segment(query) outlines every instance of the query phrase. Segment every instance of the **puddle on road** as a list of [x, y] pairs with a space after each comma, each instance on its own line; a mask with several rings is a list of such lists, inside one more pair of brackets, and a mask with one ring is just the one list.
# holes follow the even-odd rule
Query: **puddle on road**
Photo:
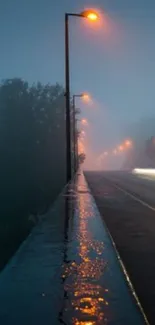
[[75, 260], [70, 261], [64, 265], [63, 274], [62, 276], [64, 284], [64, 305], [60, 317], [61, 324], [86, 325], [101, 325], [107, 324], [108, 294], [108, 288], [103, 288], [103, 281], [101, 282], [101, 278], [103, 279], [104, 271], [106, 267], [106, 263], [102, 256], [104, 249], [104, 243], [93, 238], [93, 232], [89, 229], [92, 229], [90, 225], [92, 221], [95, 217], [90, 196], [86, 185], [81, 183], [81, 178], [80, 180], [80, 184], [77, 188], [78, 211], [75, 215], [74, 232], [74, 237], [68, 245], [68, 258], [73, 255], [69, 251], [75, 247], [76, 253], [73, 254]]

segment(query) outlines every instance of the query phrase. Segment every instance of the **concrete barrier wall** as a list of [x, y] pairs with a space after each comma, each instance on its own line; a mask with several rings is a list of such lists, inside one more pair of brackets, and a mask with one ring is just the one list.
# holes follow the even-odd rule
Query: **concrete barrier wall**
[[5, 325], [35, 325], [55, 325], [59, 324], [90, 325], [110, 324], [111, 325], [134, 325], [148, 324], [133, 290], [129, 284], [129, 280], [123, 269], [110, 237], [102, 220], [94, 200], [82, 173], [80, 173], [72, 183], [67, 187], [65, 192], [60, 196], [45, 218], [35, 227], [30, 235], [0, 275], [0, 324]]

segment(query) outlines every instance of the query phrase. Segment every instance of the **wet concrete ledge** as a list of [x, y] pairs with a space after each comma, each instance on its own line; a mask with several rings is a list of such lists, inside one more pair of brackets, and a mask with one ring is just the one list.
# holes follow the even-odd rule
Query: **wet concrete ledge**
[[34, 228], [32, 232], [0, 275], [0, 325], [33, 325], [45, 325], [69, 324], [79, 325], [99, 325], [103, 324], [116, 325], [137, 325], [146, 324], [147, 322], [135, 298], [135, 293], [129, 288], [128, 279], [124, 274], [120, 262], [104, 224], [82, 173], [80, 173], [74, 182], [67, 187], [65, 192], [58, 198], [53, 207], [39, 224]]

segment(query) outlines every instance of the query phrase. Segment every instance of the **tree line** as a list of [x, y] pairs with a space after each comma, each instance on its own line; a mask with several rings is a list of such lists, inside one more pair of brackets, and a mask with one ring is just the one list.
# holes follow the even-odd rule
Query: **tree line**
[[27, 82], [18, 78], [2, 80], [0, 86], [0, 178], [1, 182], [0, 193], [1, 202], [0, 207], [0, 246], [5, 246], [5, 255], [1, 260], [0, 265], [4, 262], [10, 252], [6, 253], [6, 249], [10, 250], [8, 243], [8, 239], [16, 246], [26, 235], [33, 224], [28, 218], [30, 214], [44, 213], [61, 190], [65, 184], [66, 178], [66, 157], [65, 118], [65, 105], [64, 90], [62, 86], [58, 84], [53, 85], [49, 84], [43, 84], [39, 82], [31, 85]]

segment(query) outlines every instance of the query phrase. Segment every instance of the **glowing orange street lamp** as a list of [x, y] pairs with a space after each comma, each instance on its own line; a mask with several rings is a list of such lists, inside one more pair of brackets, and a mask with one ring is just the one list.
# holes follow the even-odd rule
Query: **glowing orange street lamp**
[[[78, 147], [77, 143], [76, 126], [76, 98], [81, 98], [86, 101], [89, 101], [90, 97], [87, 93], [83, 93], [79, 94], [74, 94], [73, 97], [73, 143], [74, 147], [73, 151], [74, 159], [74, 169], [75, 173], [78, 167]], [[86, 125], [88, 124], [86, 120], [83, 122], [85, 126]]]
[[118, 149], [120, 150], [118, 151], [123, 151], [124, 149], [124, 148], [121, 144]]
[[99, 18], [97, 12], [96, 12], [92, 10], [85, 10], [87, 11], [83, 11], [81, 14], [81, 16], [89, 19], [90, 20], [95, 21]]
[[82, 93], [84, 94], [81, 94], [82, 99], [85, 101], [89, 101], [90, 99], [90, 95], [86, 93]]
[[81, 98], [86, 99], [88, 95], [89, 94], [82, 93], [80, 94], [74, 94], [73, 97], [73, 142], [74, 150], [73, 148], [74, 162], [74, 171], [75, 173], [78, 167], [78, 146], [77, 142], [76, 125], [76, 106], [75, 102], [76, 98]]
[[126, 148], [127, 147], [131, 147], [132, 145], [132, 141], [130, 140], [126, 140], [125, 143]]
[[66, 158], [67, 178], [67, 183], [69, 182], [72, 176], [72, 161], [71, 156], [72, 158], [71, 151], [71, 129], [70, 110], [70, 86], [69, 67], [69, 16], [86, 18], [92, 21], [96, 21], [98, 18], [98, 14], [93, 10], [86, 10], [80, 13], [66, 13], [65, 16], [65, 80], [66, 84], [65, 88], [66, 104]]
[[82, 119], [81, 122], [83, 125], [88, 125], [88, 121], [86, 119]]

